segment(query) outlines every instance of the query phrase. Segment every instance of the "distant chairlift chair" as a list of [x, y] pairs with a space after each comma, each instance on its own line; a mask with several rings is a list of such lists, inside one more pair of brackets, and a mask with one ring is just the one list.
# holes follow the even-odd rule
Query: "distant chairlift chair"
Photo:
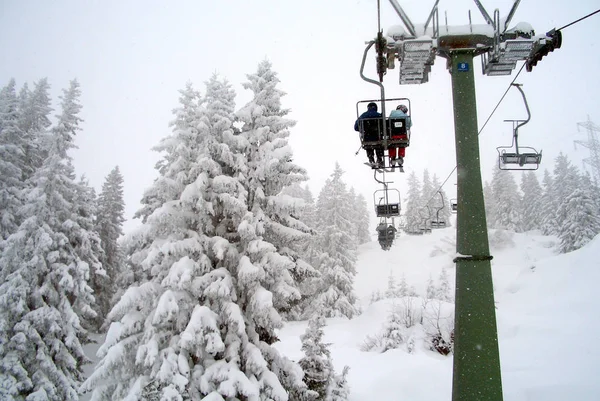
[[458, 207], [457, 199], [450, 199], [450, 207], [451, 213], [457, 213]]
[[441, 198], [441, 202], [440, 207], [436, 209], [436, 211], [435, 218], [431, 218], [431, 228], [434, 229], [441, 228], [445, 228], [446, 226], [446, 222], [443, 218], [443, 215], [441, 219], [440, 216], [440, 212], [444, 210], [445, 206], [445, 201], [443, 195], [441, 191], [437, 191]]
[[[530, 121], [531, 116], [525, 95], [520, 84], [513, 83], [512, 86], [514, 86], [520, 91], [524, 101], [528, 116], [526, 120], [503, 120], [506, 122], [511, 122], [513, 130], [513, 140], [511, 146], [502, 146], [496, 148], [499, 154], [499, 168], [502, 170], [537, 170], [542, 159], [542, 153], [531, 147], [519, 147], [518, 140], [518, 129], [526, 124]], [[525, 152], [521, 151], [524, 149], [528, 150]]]

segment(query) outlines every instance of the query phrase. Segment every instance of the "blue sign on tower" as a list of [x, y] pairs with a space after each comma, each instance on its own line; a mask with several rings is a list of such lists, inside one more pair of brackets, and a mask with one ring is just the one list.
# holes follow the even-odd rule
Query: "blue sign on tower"
[[468, 72], [469, 70], [469, 64], [464, 62], [460, 62], [462, 63], [458, 63], [457, 70], [460, 72]]

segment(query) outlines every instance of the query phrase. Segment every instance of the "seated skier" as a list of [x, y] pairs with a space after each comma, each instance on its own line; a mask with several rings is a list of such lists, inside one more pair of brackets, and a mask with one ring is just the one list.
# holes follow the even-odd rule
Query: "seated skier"
[[[361, 114], [354, 124], [354, 131], [360, 131], [360, 126], [359, 121], [364, 119], [368, 119], [381, 118], [382, 116], [378, 111], [377, 103], [372, 102], [367, 105], [367, 111]], [[377, 157], [377, 166], [382, 167], [384, 166], [383, 155], [384, 149], [379, 147], [376, 149]], [[375, 165], [374, 152], [374, 148], [367, 148], [366, 151], [368, 158], [370, 164]], [[375, 137], [368, 135], [363, 138], [364, 141], [376, 141], [380, 139], [379, 136]], [[364, 132], [361, 132], [361, 136], [365, 134]]]
[[[405, 147], [398, 147], [398, 154], [396, 146], [391, 145], [388, 149], [389, 156], [390, 160], [390, 166], [397, 165], [402, 168], [403, 164], [405, 155]], [[408, 107], [402, 104], [397, 106], [397, 108], [390, 113], [390, 120], [396, 118], [406, 118], [406, 131], [410, 130], [412, 123], [411, 117], [407, 115], [408, 111]], [[392, 134], [391, 139], [408, 139], [408, 134], [396, 135]]]

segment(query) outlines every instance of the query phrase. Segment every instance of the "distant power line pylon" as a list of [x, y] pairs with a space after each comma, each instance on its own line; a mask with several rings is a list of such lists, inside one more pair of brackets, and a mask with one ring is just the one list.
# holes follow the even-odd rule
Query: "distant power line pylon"
[[591, 167], [592, 174], [596, 182], [600, 182], [600, 143], [597, 137], [596, 133], [600, 132], [600, 127], [593, 123], [588, 114], [588, 120], [585, 122], [581, 122], [577, 123], [577, 128], [579, 133], [581, 127], [585, 128], [588, 136], [587, 141], [577, 140], [574, 141], [575, 144], [579, 144], [589, 149], [590, 153], [590, 157], [584, 159], [583, 162]]

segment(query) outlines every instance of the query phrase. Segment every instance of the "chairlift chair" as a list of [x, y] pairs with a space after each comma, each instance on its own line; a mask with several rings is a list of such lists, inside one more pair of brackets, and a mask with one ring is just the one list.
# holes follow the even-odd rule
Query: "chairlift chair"
[[[410, 129], [407, 128], [407, 118], [389, 118], [386, 114], [387, 107], [381, 106], [389, 103], [394, 105], [393, 109], [400, 104], [406, 104], [408, 109], [407, 117], [411, 117], [411, 111], [410, 100], [407, 98], [394, 98], [392, 99], [383, 99], [365, 100], [358, 101], [356, 104], [356, 111], [361, 142], [361, 147], [366, 150], [371, 149], [375, 150], [379, 149], [383, 149], [384, 153], [384, 164], [383, 169], [389, 172], [394, 171], [396, 166], [390, 166], [389, 162], [389, 158], [385, 153], [389, 147], [400, 147], [407, 148], [410, 144]], [[378, 105], [378, 111], [382, 112], [382, 118], [368, 118], [358, 120], [361, 114], [366, 110], [369, 103], [374, 103]], [[406, 139], [394, 139], [391, 137], [400, 135], [406, 135]], [[371, 167], [375, 169], [380, 168], [376, 166]]]
[[380, 222], [377, 228], [378, 236], [378, 241], [380, 245], [383, 250], [389, 250], [391, 247], [396, 236], [397, 230], [394, 225], [393, 218], [391, 223], [389, 223], [386, 217], [380, 219]]
[[518, 129], [530, 121], [531, 115], [525, 95], [520, 84], [513, 83], [512, 86], [515, 86], [520, 92], [523, 98], [528, 115], [526, 120], [503, 120], [512, 124], [513, 138], [511, 146], [504, 146], [496, 147], [499, 154], [499, 169], [504, 170], [537, 170], [542, 159], [542, 153], [531, 147], [519, 146], [518, 139]]
[[[386, 184], [383, 189], [375, 190], [373, 197], [374, 197], [375, 209], [377, 217], [392, 217], [399, 216], [401, 211], [400, 198], [400, 192], [396, 189], [388, 189]], [[379, 197], [378, 201], [375, 200]]]
[[458, 208], [457, 199], [450, 199], [450, 209], [452, 213], [457, 213]]
[[[426, 205], [426, 210], [427, 208], [428, 214], [428, 216], [423, 216], [423, 214], [419, 212], [422, 218], [422, 222], [420, 227], [419, 228], [420, 231], [425, 234], [428, 234], [432, 232], [432, 229], [430, 224], [432, 219], [431, 218], [431, 211], [428, 205]], [[420, 210], [424, 210], [425, 208], [424, 208]]]
[[432, 218], [430, 224], [432, 229], [439, 228], [445, 228], [446, 226], [446, 221], [442, 218], [440, 218], [440, 212], [443, 211], [444, 207], [445, 207], [445, 203], [443, 195], [441, 191], [437, 191], [441, 198], [441, 202], [440, 207], [436, 209], [436, 211], [435, 218]]

